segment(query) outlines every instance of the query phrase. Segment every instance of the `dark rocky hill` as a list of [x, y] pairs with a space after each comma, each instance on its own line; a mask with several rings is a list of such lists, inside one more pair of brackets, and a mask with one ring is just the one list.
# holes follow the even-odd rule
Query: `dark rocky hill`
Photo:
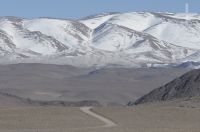
[[145, 95], [140, 98], [133, 103], [130, 102], [128, 105], [130, 105], [135, 104], [135, 105], [147, 103], [157, 102], [174, 100], [179, 99], [187, 99], [191, 98], [198, 97], [200, 96], [200, 70], [193, 70], [189, 72], [176, 79], [161, 87], [156, 89]]

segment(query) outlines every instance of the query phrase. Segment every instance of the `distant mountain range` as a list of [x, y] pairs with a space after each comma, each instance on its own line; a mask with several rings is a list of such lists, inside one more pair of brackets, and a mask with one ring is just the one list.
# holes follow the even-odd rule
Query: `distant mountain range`
[[199, 68], [200, 56], [200, 14], [184, 14], [162, 13], [140, 12], [133, 12], [129, 13], [106, 13], [87, 17], [77, 20], [67, 20], [47, 18], [25, 19], [14, 17], [0, 17], [0, 64], [21, 63], [36, 63], [59, 64], [66, 64], [78, 67], [144, 67], [187, 66], [183, 64], [189, 63], [189, 68]]

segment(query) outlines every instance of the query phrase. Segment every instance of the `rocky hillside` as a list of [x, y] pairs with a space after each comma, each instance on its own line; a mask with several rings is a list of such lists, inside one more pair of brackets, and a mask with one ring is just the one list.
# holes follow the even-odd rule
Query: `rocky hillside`
[[159, 88], [154, 90], [142, 97], [137, 100], [134, 104], [138, 105], [139, 104], [155, 102], [166, 101], [174, 100], [179, 99], [187, 99], [191, 98], [200, 97], [200, 70], [193, 70], [189, 72], [180, 77], [165, 85]]

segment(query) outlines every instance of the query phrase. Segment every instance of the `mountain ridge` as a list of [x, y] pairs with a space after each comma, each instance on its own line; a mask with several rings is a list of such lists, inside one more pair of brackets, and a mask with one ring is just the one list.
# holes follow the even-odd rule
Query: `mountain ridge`
[[83, 19], [73, 20], [49, 18], [44, 18], [29, 19], [14, 17], [0, 17], [0, 64], [21, 63], [30, 63], [28, 62], [39, 63], [66, 64], [78, 67], [89, 67], [113, 65], [127, 67], [142, 67], [145, 63], [146, 67], [157, 66], [169, 66], [172, 64], [177, 66], [187, 62], [199, 62], [198, 55], [200, 48], [199, 42], [200, 42], [200, 14], [178, 14], [168, 13], [146, 12], [131, 12], [129, 13], [107, 13], [86, 17]]

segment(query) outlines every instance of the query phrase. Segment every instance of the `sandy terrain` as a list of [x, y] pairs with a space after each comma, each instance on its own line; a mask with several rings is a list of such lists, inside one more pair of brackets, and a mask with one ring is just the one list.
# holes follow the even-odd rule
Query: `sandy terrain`
[[98, 127], [104, 125], [103, 122], [100, 121], [91, 116], [86, 114], [83, 112], [78, 108], [71, 108], [57, 107], [59, 108], [53, 107], [47, 107], [49, 108], [41, 107], [23, 107], [19, 108], [1, 108], [0, 111], [0, 132], [14, 131], [19, 132], [25, 131], [28, 132], [36, 132], [37, 130], [42, 131], [62, 131], [66, 129], [77, 129], [93, 127]]
[[103, 115], [111, 119], [117, 123], [119, 125], [118, 128], [119, 129], [115, 128], [110, 129], [111, 131], [130, 132], [194, 132], [192, 131], [198, 132], [200, 129], [200, 118], [199, 113], [200, 115], [200, 109], [198, 108], [185, 108], [166, 106], [158, 106], [152, 105], [154, 106], [149, 105], [151, 106], [141, 106], [133, 108], [111, 108], [113, 107], [107, 108], [96, 108], [94, 111]]
[[80, 110], [80, 108], [67, 108], [61, 107], [57, 108], [53, 107], [37, 107], [33, 108], [29, 107], [15, 108], [0, 108], [0, 132], [63, 132], [199, 132], [200, 128], [200, 108], [189, 108], [170, 106], [158, 106], [146, 105], [148, 106], [126, 107], [97, 107], [91, 110], [96, 114], [102, 116], [111, 121], [117, 124], [116, 126], [106, 127], [102, 127], [106, 124], [104, 122]]

